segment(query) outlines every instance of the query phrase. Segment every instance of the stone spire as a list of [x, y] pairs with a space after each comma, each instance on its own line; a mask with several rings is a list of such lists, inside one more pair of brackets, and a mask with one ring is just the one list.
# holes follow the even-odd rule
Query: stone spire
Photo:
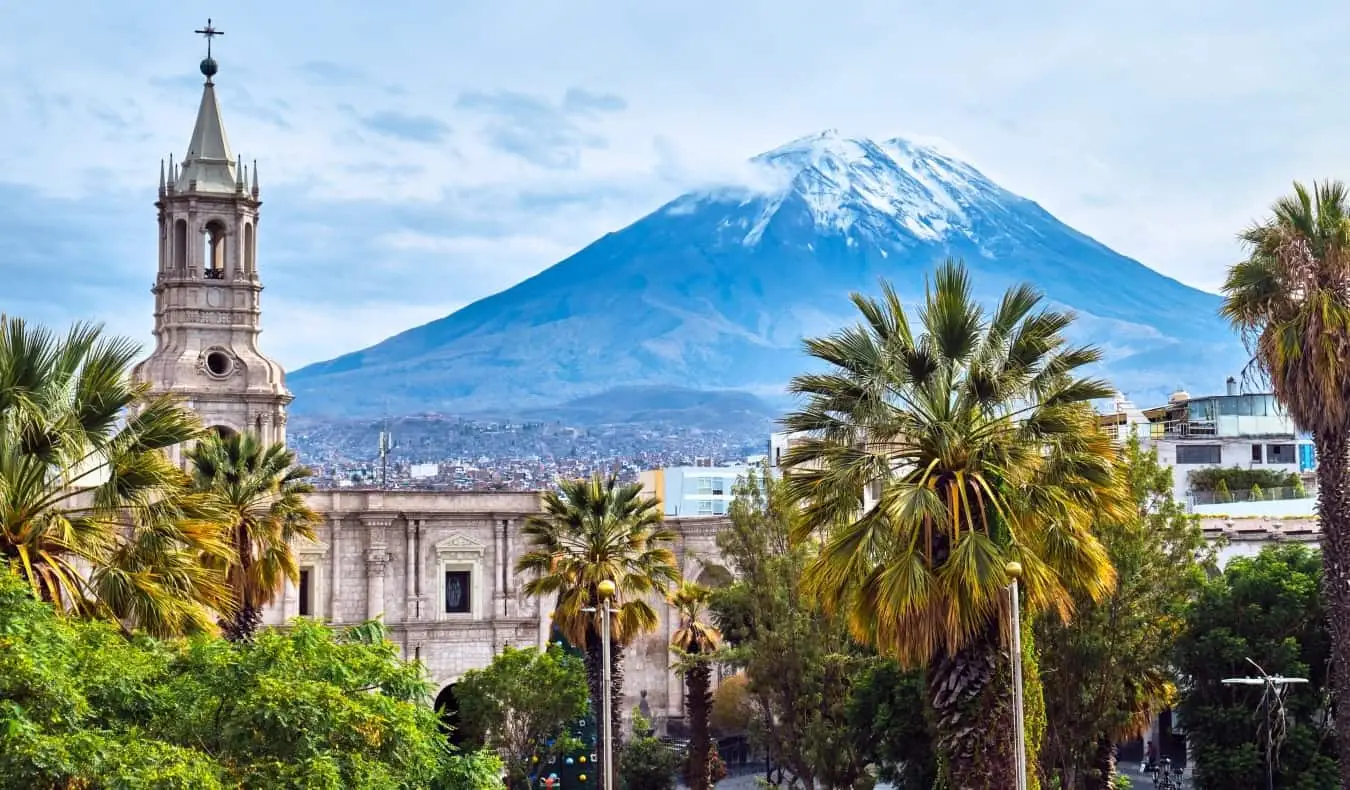
[[[212, 78], [219, 68], [209, 52], [200, 69], [207, 80], [186, 157], [177, 166], [171, 156], [156, 205], [159, 224], [159, 266], [152, 292], [155, 296], [155, 350], [133, 370], [136, 381], [148, 383], [153, 394], [173, 394], [183, 398], [207, 426], [222, 432], [252, 432], [268, 443], [285, 441], [286, 409], [292, 398], [285, 385], [283, 367], [260, 350], [262, 284], [257, 257], [257, 231], [259, 215], [256, 181], [230, 149], [221, 121]], [[220, 34], [209, 23], [200, 33], [209, 37]]]
[[208, 44], [207, 57], [201, 61], [200, 70], [206, 78], [193, 132], [175, 186], [177, 192], [233, 193], [236, 189], [239, 175], [223, 124], [212, 77], [218, 72], [218, 65], [211, 55], [211, 38], [224, 33], [215, 29], [209, 19], [207, 25], [195, 32], [206, 37]]

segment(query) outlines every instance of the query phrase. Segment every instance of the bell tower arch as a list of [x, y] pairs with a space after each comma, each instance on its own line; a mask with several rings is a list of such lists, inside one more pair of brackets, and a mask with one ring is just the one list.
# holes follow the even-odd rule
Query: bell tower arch
[[158, 270], [152, 292], [155, 298], [155, 347], [150, 356], [135, 367], [132, 375], [157, 394], [172, 393], [184, 399], [208, 427], [231, 432], [254, 431], [263, 442], [285, 442], [286, 409], [293, 397], [285, 386], [283, 367], [260, 350], [262, 285], [257, 264], [257, 245], [261, 203], [256, 162], [251, 169], [233, 155], [222, 122], [213, 79], [219, 67], [210, 54], [209, 40], [220, 33], [209, 24], [198, 32], [208, 38], [208, 55], [199, 65], [206, 82], [186, 155], [176, 164], [172, 155], [161, 167], [157, 206], [159, 227]]

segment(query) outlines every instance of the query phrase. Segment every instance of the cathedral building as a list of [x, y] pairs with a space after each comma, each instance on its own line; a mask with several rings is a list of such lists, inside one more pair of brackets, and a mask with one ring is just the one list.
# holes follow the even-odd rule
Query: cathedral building
[[[316, 617], [340, 626], [380, 617], [407, 659], [422, 661], [439, 690], [438, 704], [453, 704], [453, 685], [467, 670], [486, 666], [502, 646], [543, 646], [549, 637], [551, 603], [524, 596], [513, 563], [527, 548], [520, 532], [524, 519], [540, 510], [540, 494], [341, 489], [310, 494], [309, 503], [323, 518], [315, 540], [295, 545], [301, 575], [264, 612], [264, 623], [280, 626], [295, 616]], [[232, 152], [213, 83], [219, 69], [209, 50], [200, 68], [206, 80], [186, 153], [162, 163], [158, 197], [158, 265], [154, 282], [154, 350], [133, 372], [157, 394], [171, 393], [183, 398], [208, 427], [223, 432], [253, 432], [267, 442], [285, 442], [288, 405], [292, 402], [282, 367], [260, 347], [264, 262], [257, 254], [262, 203], [257, 168]], [[626, 648], [625, 713], [645, 699], [659, 724], [682, 715], [681, 679], [672, 671], [669, 641], [679, 622], [665, 602], [653, 600], [661, 619], [658, 631]], [[670, 519], [680, 536], [676, 551], [685, 578], [726, 578], [717, 560], [716, 533], [726, 523], [724, 517]]]

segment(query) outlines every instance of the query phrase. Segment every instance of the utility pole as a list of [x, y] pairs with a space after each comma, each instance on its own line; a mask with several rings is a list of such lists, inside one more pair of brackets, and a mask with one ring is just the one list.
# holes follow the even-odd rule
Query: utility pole
[[1252, 658], [1245, 659], [1260, 672], [1260, 677], [1243, 677], [1223, 679], [1222, 683], [1226, 685], [1256, 685], [1265, 686], [1259, 705], [1259, 709], [1264, 719], [1263, 725], [1258, 728], [1258, 735], [1263, 728], [1266, 735], [1265, 741], [1266, 761], [1266, 782], [1267, 790], [1274, 790], [1273, 772], [1275, 753], [1277, 749], [1273, 727], [1274, 712], [1278, 704], [1281, 716], [1283, 712], [1283, 693], [1288, 685], [1309, 683], [1308, 679], [1268, 675]]

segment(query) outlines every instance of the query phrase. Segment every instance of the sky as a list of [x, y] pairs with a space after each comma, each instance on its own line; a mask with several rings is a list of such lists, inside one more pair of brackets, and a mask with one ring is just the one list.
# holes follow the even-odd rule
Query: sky
[[364, 347], [511, 286], [693, 188], [739, 179], [749, 157], [828, 127], [856, 137], [937, 139], [1004, 187], [1036, 201], [1076, 229], [1185, 283], [1214, 292], [1241, 251], [1234, 236], [1298, 180], [1350, 177], [1350, 109], [1339, 78], [1350, 71], [1350, 6], [1305, 0], [1294, 14], [1267, 0], [974, 2], [727, 0], [495, 0], [489, 3], [326, 1], [322, 3], [65, 0], [58, 4], [4, 3], [0, 14], [0, 310], [57, 326], [86, 318], [150, 344], [156, 235], [154, 203], [160, 159], [184, 154], [201, 94], [203, 41], [191, 32], [214, 18], [217, 91], [232, 148], [258, 165], [263, 202], [258, 264], [265, 287], [263, 348], [290, 369]]

